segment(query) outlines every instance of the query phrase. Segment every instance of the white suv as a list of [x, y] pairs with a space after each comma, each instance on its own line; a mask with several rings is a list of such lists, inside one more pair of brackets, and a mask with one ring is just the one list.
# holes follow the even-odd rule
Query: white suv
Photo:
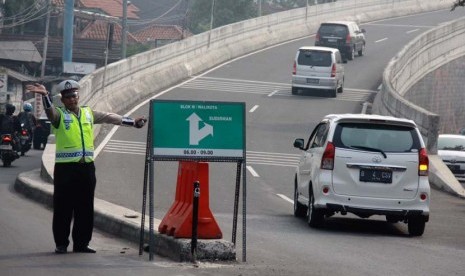
[[296, 139], [293, 146], [303, 151], [295, 176], [294, 215], [298, 217], [306, 217], [310, 227], [319, 227], [326, 218], [338, 213], [345, 215], [349, 212], [366, 219], [373, 215], [385, 215], [387, 221], [393, 223], [401, 221], [407, 223], [410, 236], [421, 236], [429, 219], [430, 187], [428, 179], [428, 171], [429, 161], [424, 142], [416, 125], [412, 120], [377, 115], [357, 114], [332, 114], [325, 117], [314, 129], [305, 146], [304, 139]]

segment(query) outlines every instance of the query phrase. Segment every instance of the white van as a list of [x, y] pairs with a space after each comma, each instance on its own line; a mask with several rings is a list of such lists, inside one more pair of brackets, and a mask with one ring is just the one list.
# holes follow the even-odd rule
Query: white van
[[292, 94], [297, 94], [301, 90], [309, 90], [311, 89], [328, 91], [325, 95], [331, 97], [336, 97], [337, 93], [343, 93], [344, 77], [344, 69], [341, 55], [338, 49], [326, 47], [310, 46], [300, 47], [297, 52], [295, 58], [292, 75]]

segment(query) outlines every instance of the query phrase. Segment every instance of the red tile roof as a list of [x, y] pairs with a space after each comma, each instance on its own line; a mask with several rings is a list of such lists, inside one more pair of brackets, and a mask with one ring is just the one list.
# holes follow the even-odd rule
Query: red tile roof
[[[88, 8], [99, 9], [108, 15], [117, 17], [122, 18], [123, 8], [122, 10], [123, 4], [122, 5], [123, 0], [75, 0], [75, 7], [84, 8]], [[131, 3], [128, 5], [127, 12], [127, 19], [139, 19], [139, 17], [136, 13], [140, 11], [138, 7]], [[52, 4], [59, 7], [64, 7], [65, 0], [52, 0]]]
[[[79, 38], [84, 39], [102, 40], [106, 40], [107, 34], [108, 22], [101, 20], [96, 20], [89, 24], [78, 36]], [[115, 23], [114, 28], [113, 42], [121, 42], [122, 29], [121, 25]], [[137, 40], [131, 33], [127, 33], [127, 40], [130, 44], [132, 42], [137, 42]]]
[[[180, 26], [172, 25], [151, 25], [133, 33], [134, 37], [140, 42], [154, 41], [159, 39], [170, 40], [179, 40], [183, 38], [182, 32], [183, 32]], [[188, 30], [184, 30], [184, 37], [188, 37], [192, 35]]]
[[61, 7], [64, 6], [64, 1], [66, 0], [53, 0], [51, 1], [52, 5]]
[[[78, 0], [82, 5], [83, 7], [92, 8], [96, 8], [100, 9], [109, 15], [117, 17], [122, 18], [123, 10], [123, 3], [122, 5], [123, 0]], [[134, 4], [130, 4], [127, 8], [127, 19], [139, 19], [138, 15], [136, 14], [139, 10]]]

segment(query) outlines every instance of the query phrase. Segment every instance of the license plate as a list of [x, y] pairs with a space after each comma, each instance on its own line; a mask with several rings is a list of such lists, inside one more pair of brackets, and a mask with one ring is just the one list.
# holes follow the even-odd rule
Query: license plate
[[11, 150], [12, 148], [12, 146], [10, 145], [0, 145], [0, 150]]
[[330, 39], [332, 38], [328, 39], [328, 42], [335, 42], [338, 40], [336, 39]]
[[307, 83], [312, 84], [318, 84], [319, 83], [319, 79], [309, 78], [307, 78]]
[[452, 172], [457, 171], [461, 170], [460, 169], [460, 166], [458, 165], [450, 165], [448, 164], [447, 166]]
[[29, 136], [21, 136], [20, 139], [23, 140], [28, 140], [29, 138]]
[[388, 170], [368, 169], [360, 169], [360, 171], [359, 180], [363, 182], [369, 182], [388, 183], [392, 183], [392, 171]]

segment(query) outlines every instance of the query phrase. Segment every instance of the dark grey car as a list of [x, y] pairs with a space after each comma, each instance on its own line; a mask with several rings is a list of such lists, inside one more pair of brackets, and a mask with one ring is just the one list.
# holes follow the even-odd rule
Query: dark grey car
[[364, 55], [366, 43], [364, 34], [366, 29], [360, 29], [356, 22], [350, 21], [330, 21], [321, 23], [315, 38], [315, 46], [322, 46], [336, 48], [338, 49], [345, 60], [353, 60], [355, 56], [355, 51], [360, 56]]

